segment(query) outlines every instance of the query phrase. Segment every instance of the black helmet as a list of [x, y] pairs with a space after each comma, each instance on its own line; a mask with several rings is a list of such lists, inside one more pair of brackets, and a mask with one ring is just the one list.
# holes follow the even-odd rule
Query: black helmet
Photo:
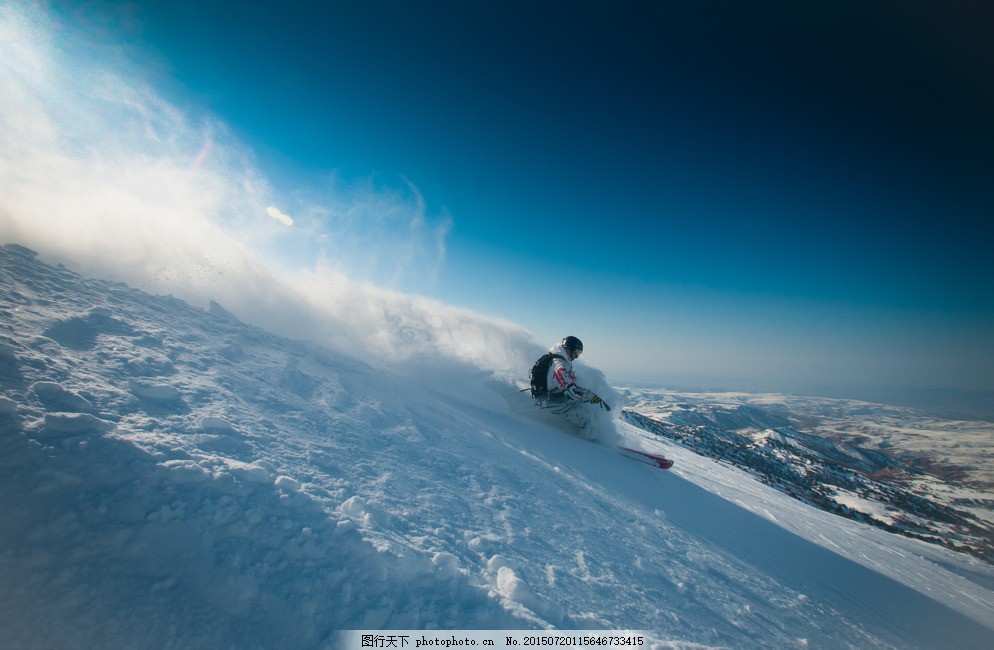
[[569, 351], [575, 351], [579, 353], [583, 352], [583, 344], [577, 337], [573, 336], [568, 336], [563, 339], [561, 343], [564, 348]]

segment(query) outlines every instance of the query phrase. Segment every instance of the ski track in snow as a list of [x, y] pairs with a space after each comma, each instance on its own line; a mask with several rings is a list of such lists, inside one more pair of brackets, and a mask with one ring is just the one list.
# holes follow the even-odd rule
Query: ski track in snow
[[579, 439], [543, 414], [517, 413], [516, 389], [458, 363], [439, 360], [416, 371], [391, 369], [247, 327], [216, 306], [209, 312], [46, 264], [24, 248], [0, 248], [0, 514], [0, 639], [16, 648], [334, 648], [337, 629], [645, 629], [658, 647], [742, 647], [921, 648], [994, 646], [994, 571], [977, 560], [884, 533], [804, 506], [740, 473], [617, 422], [610, 437], [676, 459], [675, 468], [664, 472], [624, 458], [606, 444]]

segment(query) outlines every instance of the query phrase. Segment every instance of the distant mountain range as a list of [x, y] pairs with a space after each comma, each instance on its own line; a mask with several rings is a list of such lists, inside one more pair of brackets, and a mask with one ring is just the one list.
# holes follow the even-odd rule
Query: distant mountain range
[[685, 393], [661, 390], [629, 389], [624, 420], [651, 433], [675, 441], [701, 455], [742, 468], [770, 486], [813, 506], [893, 532], [951, 548], [994, 563], [994, 425], [988, 422], [942, 419], [916, 409], [851, 400], [744, 393]]

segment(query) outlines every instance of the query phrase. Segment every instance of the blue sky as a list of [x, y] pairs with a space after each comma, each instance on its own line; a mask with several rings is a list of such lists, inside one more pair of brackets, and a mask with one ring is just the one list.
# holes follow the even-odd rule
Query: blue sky
[[[410, 265], [350, 264], [347, 270], [366, 280], [516, 321], [545, 343], [571, 333], [585, 339], [588, 359], [616, 381], [789, 390], [896, 388], [994, 389], [994, 305], [991, 213], [994, 206], [994, 51], [983, 26], [990, 19], [961, 3], [828, 3], [360, 2], [139, 2], [55, 2], [56, 13], [65, 24], [125, 54], [136, 72], [177, 105], [215, 115], [253, 152], [259, 167], [276, 189], [280, 210], [299, 220], [305, 205], [321, 204], [331, 185], [419, 206]], [[364, 213], [352, 223], [352, 240], [375, 248], [393, 226]]]

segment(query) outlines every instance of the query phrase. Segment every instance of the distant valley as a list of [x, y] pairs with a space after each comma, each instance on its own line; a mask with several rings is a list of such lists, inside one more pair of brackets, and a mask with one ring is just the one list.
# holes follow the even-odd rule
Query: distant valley
[[951, 548], [994, 563], [994, 424], [981, 421], [943, 419], [915, 409], [853, 400], [745, 393], [687, 393], [662, 390], [628, 389], [624, 420], [653, 434], [675, 441], [704, 456], [742, 468], [770, 486], [816, 507], [893, 532]]

